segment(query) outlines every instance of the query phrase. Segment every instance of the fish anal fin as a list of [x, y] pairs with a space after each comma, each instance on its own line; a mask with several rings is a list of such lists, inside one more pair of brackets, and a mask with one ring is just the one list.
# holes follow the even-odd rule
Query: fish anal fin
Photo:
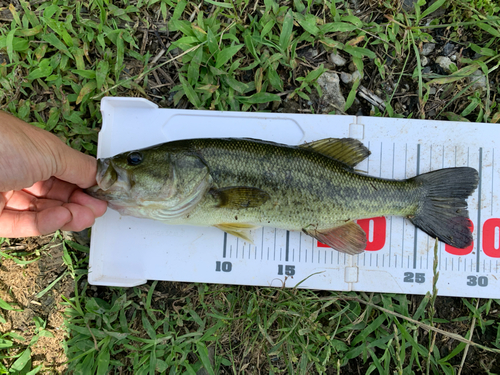
[[318, 231], [319, 230], [308, 228], [302, 230], [307, 234], [312, 237], [336, 250], [347, 254], [354, 255], [361, 253], [365, 250], [367, 242], [366, 234], [360, 226], [354, 222], [351, 221], [343, 225], [330, 229]]
[[270, 197], [268, 193], [258, 188], [242, 186], [233, 186], [231, 187], [227, 187], [214, 190], [210, 190], [210, 192], [218, 201], [217, 207], [233, 209], [240, 209], [258, 207], [265, 203]]
[[334, 138], [328, 138], [300, 145], [299, 147], [312, 150], [339, 161], [351, 167], [353, 167], [365, 159], [370, 155], [370, 151], [358, 140], [351, 138], [344, 138], [340, 139]]
[[250, 224], [242, 223], [221, 223], [214, 226], [218, 228], [227, 233], [235, 236], [248, 242], [253, 245], [253, 240], [250, 233], [250, 230], [258, 228]]

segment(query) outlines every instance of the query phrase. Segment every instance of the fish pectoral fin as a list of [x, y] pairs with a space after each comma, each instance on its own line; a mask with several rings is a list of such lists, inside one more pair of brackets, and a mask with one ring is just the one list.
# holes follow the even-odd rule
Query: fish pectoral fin
[[217, 207], [221, 208], [238, 209], [258, 207], [265, 203], [270, 197], [268, 193], [258, 188], [242, 186], [234, 186], [232, 187], [227, 187], [214, 190], [210, 190], [210, 192], [218, 201]]
[[310, 236], [340, 252], [353, 255], [363, 252], [366, 247], [367, 242], [366, 235], [362, 228], [356, 223], [351, 221], [346, 224], [330, 229], [319, 231], [315, 229], [307, 228], [303, 229], [304, 232]]
[[221, 224], [214, 225], [218, 228], [227, 233], [235, 236], [248, 242], [254, 246], [253, 240], [250, 234], [250, 230], [258, 228], [258, 227], [249, 224], [241, 223], [225, 223]]
[[328, 138], [300, 145], [299, 147], [312, 150], [342, 162], [351, 167], [353, 167], [365, 159], [370, 155], [370, 151], [358, 140], [351, 138], [344, 138], [340, 139], [334, 138]]

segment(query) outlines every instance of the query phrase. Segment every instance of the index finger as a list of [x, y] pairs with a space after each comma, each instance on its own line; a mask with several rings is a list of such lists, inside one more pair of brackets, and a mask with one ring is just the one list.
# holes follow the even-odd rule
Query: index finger
[[76, 185], [83, 189], [90, 187], [96, 184], [97, 161], [94, 157], [82, 153], [68, 146], [58, 139], [59, 143], [54, 151], [56, 155], [57, 164], [55, 173], [53, 175], [59, 179]]

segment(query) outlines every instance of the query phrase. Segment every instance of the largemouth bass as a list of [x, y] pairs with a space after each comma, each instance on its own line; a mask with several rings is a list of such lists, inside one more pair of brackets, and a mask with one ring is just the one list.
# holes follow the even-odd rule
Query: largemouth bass
[[87, 191], [94, 197], [108, 201], [109, 206], [124, 215], [153, 219], [170, 224], [182, 224], [215, 227], [250, 242], [249, 230], [261, 226], [267, 226], [289, 230], [300, 230], [336, 250], [350, 254], [360, 253], [366, 248], [366, 234], [353, 220], [387, 215], [403, 216], [432, 237], [458, 248], [465, 248], [472, 243], [466, 198], [472, 194], [478, 183], [478, 173], [474, 168], [462, 167], [437, 170], [404, 180], [394, 180], [372, 177], [356, 171], [354, 167], [371, 153], [361, 142], [349, 138], [339, 139], [329, 138], [297, 146], [289, 146], [261, 140], [260, 139], [195, 139], [175, 141], [98, 160], [97, 185]]

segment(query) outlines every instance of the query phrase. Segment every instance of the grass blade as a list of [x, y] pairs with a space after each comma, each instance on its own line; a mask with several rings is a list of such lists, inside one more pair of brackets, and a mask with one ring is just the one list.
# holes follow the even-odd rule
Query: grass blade
[[234, 7], [231, 4], [222, 2], [218, 2], [213, 0], [204, 0], [204, 2], [214, 5], [218, 7], [226, 8], [227, 9], [231, 9]]
[[220, 68], [234, 56], [244, 45], [242, 44], [240, 45], [236, 45], [225, 48], [219, 52], [217, 53], [215, 68]]
[[201, 103], [198, 97], [193, 88], [186, 80], [182, 75], [179, 75], [179, 81], [180, 79], [185, 94], [188, 99], [195, 107], [199, 108], [201, 105]]
[[204, 343], [200, 341], [196, 343], [197, 351], [199, 355], [205, 369], [208, 373], [210, 375], [215, 375], [215, 373], [209, 357], [208, 349]]
[[282, 51], [286, 54], [286, 52], [289, 46], [293, 28], [293, 14], [291, 8], [287, 13], [284, 18], [281, 34], [280, 33], [279, 45]]
[[447, 0], [438, 0], [433, 3], [423, 12], [422, 13], [420, 18], [422, 19], [423, 18], [432, 13], [444, 5]]

